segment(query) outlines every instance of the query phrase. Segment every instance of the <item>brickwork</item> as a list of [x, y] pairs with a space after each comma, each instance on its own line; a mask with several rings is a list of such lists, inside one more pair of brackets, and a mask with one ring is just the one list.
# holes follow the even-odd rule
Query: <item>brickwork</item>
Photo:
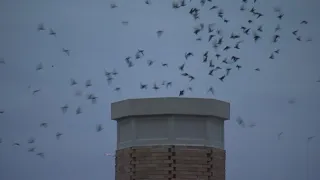
[[116, 153], [116, 180], [190, 180], [225, 180], [225, 150], [207, 147], [177, 146], [150, 146], [146, 147], [134, 147], [118, 150]]

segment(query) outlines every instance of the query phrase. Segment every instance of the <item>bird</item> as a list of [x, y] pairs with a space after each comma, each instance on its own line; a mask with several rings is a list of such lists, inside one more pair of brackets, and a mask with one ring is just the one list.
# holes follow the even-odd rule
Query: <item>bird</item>
[[151, 1], [149, 0], [145, 0], [145, 4], [150, 5], [151, 3]]
[[0, 64], [6, 64], [4, 58], [0, 58]]
[[38, 27], [37, 30], [40, 31], [44, 31], [45, 30], [44, 23], [40, 23], [39, 25], [38, 23]]
[[156, 92], [159, 88], [156, 83], [154, 83], [153, 88]]
[[269, 57], [269, 59], [274, 59], [274, 54], [272, 53]]
[[278, 133], [277, 137], [278, 135], [278, 140], [279, 140], [283, 133], [284, 132], [282, 132]]
[[260, 71], [260, 68], [256, 68], [255, 71]]
[[29, 139], [28, 142], [30, 144], [34, 143], [35, 141], [35, 137], [34, 139], [33, 137]]
[[63, 52], [68, 56], [70, 56], [70, 50], [68, 49], [62, 48], [62, 52]]
[[63, 134], [59, 132], [57, 132], [56, 134], [56, 138], [58, 141]]
[[43, 65], [44, 64], [40, 63], [36, 66], [36, 70], [38, 71], [43, 69]]
[[67, 112], [68, 108], [69, 108], [67, 104], [65, 104], [65, 105], [61, 107], [62, 112], [65, 113]]
[[122, 89], [120, 87], [116, 87], [114, 90], [114, 91], [118, 92]]
[[227, 76], [224, 75], [220, 77], [219, 80], [223, 82], [225, 77]]
[[192, 52], [187, 52], [189, 53], [185, 53], [185, 59], [187, 60], [190, 56], [194, 56]]
[[119, 7], [114, 3], [111, 3], [110, 6], [111, 10], [112, 9]]
[[72, 86], [77, 85], [77, 83], [75, 79], [71, 78], [70, 81], [70, 85]]
[[210, 87], [207, 92], [208, 93], [212, 93], [210, 94], [214, 95], [214, 91], [213, 87]]
[[185, 92], [184, 90], [180, 90], [179, 95], [179, 96], [183, 96]]
[[172, 82], [167, 82], [166, 84], [166, 88], [171, 87], [172, 86]]
[[91, 80], [87, 80], [85, 84], [86, 87], [88, 87], [92, 86]]
[[249, 124], [248, 127], [252, 128], [256, 126], [256, 123], [253, 123], [253, 122]]
[[130, 23], [127, 21], [122, 21], [121, 23], [124, 25], [128, 25]]
[[20, 146], [20, 143], [13, 143], [13, 146]]
[[34, 95], [39, 92], [40, 92], [40, 89], [37, 89], [33, 91], [33, 95]]
[[76, 112], [77, 115], [82, 113], [82, 111], [81, 107], [77, 107]]
[[0, 110], [0, 114], [4, 114], [5, 111], [4, 110]]
[[281, 13], [277, 16], [278, 18], [279, 19], [281, 20], [283, 17], [284, 15], [285, 14]]
[[36, 148], [34, 147], [30, 148], [29, 147], [28, 152], [34, 152]]
[[307, 137], [307, 141], [309, 142], [314, 138], [317, 136], [309, 136], [311, 137]]
[[151, 60], [147, 60], [148, 67], [149, 66], [150, 66], [155, 62]]
[[140, 83], [140, 89], [147, 89], [148, 85], [146, 84], [144, 84]]
[[162, 35], [164, 31], [162, 30], [158, 30], [157, 33], [158, 38], [160, 38]]
[[236, 121], [240, 126], [244, 128], [245, 127], [245, 123], [243, 119], [239, 116], [236, 118]]
[[41, 122], [40, 127], [47, 128], [48, 127], [48, 123], [42, 123]]
[[296, 102], [295, 98], [292, 98], [288, 100], [289, 105], [290, 104], [294, 104]]
[[296, 30], [292, 32], [293, 35], [297, 35], [298, 31], [299, 30]]
[[56, 37], [56, 33], [51, 27], [50, 30], [49, 35], [52, 35]]
[[184, 71], [185, 63], [183, 63], [180, 67], [179, 65], [179, 70], [182, 71]]
[[307, 23], [309, 22], [304, 20], [299, 23], [301, 24], [309, 24]]
[[96, 131], [99, 132], [103, 130], [104, 129], [102, 125], [103, 124], [98, 124], [96, 127]]
[[41, 153], [37, 153], [36, 155], [44, 159], [44, 153], [40, 152]]

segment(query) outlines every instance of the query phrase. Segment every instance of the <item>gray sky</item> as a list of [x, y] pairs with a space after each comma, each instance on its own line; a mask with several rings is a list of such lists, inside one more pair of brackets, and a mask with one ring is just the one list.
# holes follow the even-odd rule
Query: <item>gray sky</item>
[[[309, 143], [309, 180], [320, 179], [320, 172], [315, 169], [320, 166], [320, 136], [319, 131], [320, 83], [315, 82], [320, 78], [320, 62], [316, 55], [316, 50], [320, 29], [317, 19], [320, 15], [317, 0], [282, 0], [280, 4], [277, 0], [258, 1], [254, 7], [265, 16], [257, 19], [248, 13], [239, 12], [241, 0], [215, 1], [203, 7], [195, 0], [186, 7], [175, 10], [171, 8], [171, 1], [154, 0], [150, 6], [146, 5], [143, 0], [116, 0], [118, 8], [110, 9], [110, 0], [54, 0], [0, 0], [0, 57], [4, 58], [6, 64], [0, 64], [0, 109], [5, 111], [0, 117], [0, 136], [4, 142], [0, 146], [0, 179], [24, 180], [29, 179], [63, 180], [114, 179], [114, 160], [104, 156], [104, 152], [114, 152], [116, 140], [116, 123], [110, 120], [110, 103], [127, 98], [177, 96], [180, 90], [189, 86], [193, 86], [193, 92], [186, 92], [187, 97], [213, 97], [205, 93], [210, 86], [215, 87], [215, 98], [231, 102], [231, 120], [225, 123], [225, 136], [227, 155], [227, 179], [257, 179], [261, 180], [278, 179], [300, 180], [306, 178], [306, 140], [308, 136], [318, 136]], [[240, 34], [243, 41], [238, 52], [233, 49], [227, 53], [220, 51], [223, 57], [235, 55], [241, 58], [238, 62], [242, 67], [239, 72], [234, 68], [223, 84], [216, 78], [223, 74], [218, 72], [214, 77], [208, 76], [209, 67], [202, 63], [202, 54], [209, 49], [210, 58], [214, 59], [214, 50], [208, 41], [207, 24], [214, 23], [225, 33], [225, 45], [235, 45], [228, 37], [233, 32]], [[261, 41], [254, 43], [251, 35], [245, 36], [239, 28], [243, 25], [248, 27], [247, 19], [254, 19], [253, 29], [262, 23], [264, 27]], [[151, 89], [144, 91], [139, 90], [139, 82], [148, 83], [150, 88], [155, 81], [159, 84], [164, 80], [173, 81], [173, 87], [168, 89], [162, 88], [157, 92]], [[186, 61], [183, 54], [189, 51], [193, 52], [195, 56], [189, 59], [185, 71], [195, 76], [196, 80], [191, 83], [178, 72], [177, 67]], [[140, 60], [134, 61], [135, 66], [129, 69], [124, 60], [128, 55], [133, 57], [138, 49], [144, 49], [146, 55]], [[206, 11], [214, 4], [224, 8], [225, 16], [230, 22], [225, 24], [217, 16], [217, 11]], [[26, 142], [31, 137], [35, 137], [36, 152], [45, 152], [45, 160], [26, 150], [32, 146]], [[104, 74], [104, 68], [111, 72], [114, 68], [120, 73], [109, 87]], [[200, 23], [206, 23], [205, 31], [199, 34], [204, 39], [197, 42], [192, 28]], [[254, 122], [258, 125], [254, 128], [242, 128], [234, 121], [239, 115], [247, 122]], [[280, 41], [276, 45], [271, 42], [276, 24], [281, 24]], [[48, 30], [37, 33], [37, 25], [42, 22], [47, 29], [53, 28], [58, 37], [48, 36]], [[189, 13], [191, 7], [200, 7], [200, 20], [194, 21]], [[273, 6], [280, 6], [284, 14], [283, 19], [279, 21], [273, 11]], [[85, 99], [87, 93], [93, 93], [99, 98], [96, 105]], [[291, 32], [297, 28], [303, 41], [298, 42]], [[275, 60], [268, 59], [269, 54], [279, 47], [281, 54], [275, 54]], [[105, 129], [99, 133], [95, 132], [96, 124], [103, 124]], [[67, 103], [70, 108], [66, 114], [62, 113], [60, 107]], [[92, 80], [93, 87], [85, 88], [85, 82], [88, 78]], [[149, 68], [146, 62], [149, 58], [157, 62]], [[80, 105], [83, 109], [83, 113], [76, 116], [76, 109]], [[84, 94], [81, 98], [74, 95], [77, 90], [82, 90]], [[63, 54], [62, 48], [70, 49], [70, 57]], [[75, 86], [69, 86], [71, 77], [79, 83]], [[43, 63], [44, 69], [36, 72], [36, 65]], [[56, 132], [64, 133], [59, 141], [55, 139]], [[162, 37], [158, 38], [156, 34], [157, 30], [164, 30]], [[48, 128], [39, 128], [42, 122], [48, 122]], [[118, 94], [112, 90], [118, 86], [123, 89]], [[20, 142], [22, 147], [12, 147], [13, 142]], [[296, 98], [296, 104], [287, 103], [290, 98]], [[313, 42], [303, 42], [307, 37], [313, 37]], [[309, 20], [307, 25], [300, 25], [301, 20]], [[161, 67], [161, 62], [168, 63], [169, 68]], [[34, 89], [42, 89], [35, 95], [31, 95]], [[129, 21], [128, 26], [121, 25], [121, 21]], [[281, 139], [277, 139], [278, 132], [283, 132]], [[261, 72], [256, 72], [254, 68], [260, 68]]]

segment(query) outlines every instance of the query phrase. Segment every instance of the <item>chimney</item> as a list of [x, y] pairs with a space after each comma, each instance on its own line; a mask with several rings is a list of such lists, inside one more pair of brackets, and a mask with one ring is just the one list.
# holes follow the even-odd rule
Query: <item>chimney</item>
[[225, 163], [226, 157], [224, 147], [224, 120], [228, 120], [230, 116], [230, 104], [226, 102], [213, 99], [189, 98], [158, 98], [130, 99], [113, 103], [111, 106], [111, 115], [112, 119], [117, 121], [117, 142], [115, 175], [117, 180], [197, 180], [225, 180]]

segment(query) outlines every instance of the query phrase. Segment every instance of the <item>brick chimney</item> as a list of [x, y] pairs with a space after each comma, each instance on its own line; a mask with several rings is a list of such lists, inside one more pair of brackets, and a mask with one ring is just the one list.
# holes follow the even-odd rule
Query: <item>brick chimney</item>
[[230, 109], [230, 104], [222, 101], [211, 99], [189, 98], [148, 98], [144, 99], [130, 99], [113, 103], [111, 107], [111, 113], [112, 119], [117, 121], [117, 142], [115, 175], [117, 180], [197, 180], [225, 180], [225, 163], [226, 157], [224, 147], [224, 120], [229, 119]]

